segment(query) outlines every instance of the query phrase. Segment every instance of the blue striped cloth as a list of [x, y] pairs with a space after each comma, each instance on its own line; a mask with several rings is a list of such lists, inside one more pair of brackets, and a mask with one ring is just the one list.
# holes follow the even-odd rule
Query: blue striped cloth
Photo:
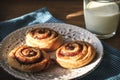
[[0, 22], [0, 41], [7, 35], [13, 31], [19, 28], [30, 25], [42, 23], [48, 23], [52, 22], [57, 23], [55, 22], [59, 23], [57, 22], [62, 22], [62, 21], [55, 19], [49, 12], [46, 8], [42, 8], [38, 10], [27, 14], [13, 19], [4, 21], [2, 22]]
[[[104, 54], [105, 52], [103, 59], [101, 63], [94, 71], [87, 75], [81, 78], [77, 78], [76, 80], [120, 80], [120, 51], [116, 49], [115, 49], [104, 42], [102, 40], [102, 42], [104, 49]], [[17, 29], [25, 26], [30, 25], [41, 23], [48, 23], [52, 22], [56, 23], [60, 23], [63, 22], [53, 17], [50, 13], [46, 8], [42, 8], [38, 10], [27, 14], [17, 18], [1, 22], [0, 23], [0, 41], [7, 35], [11, 32]]]

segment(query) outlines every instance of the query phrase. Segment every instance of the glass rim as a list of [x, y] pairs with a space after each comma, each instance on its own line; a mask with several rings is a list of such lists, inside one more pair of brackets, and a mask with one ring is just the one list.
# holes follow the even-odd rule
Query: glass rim
[[120, 1], [120, 0], [88, 0], [91, 1], [95, 1], [104, 3], [111, 2], [116, 2]]

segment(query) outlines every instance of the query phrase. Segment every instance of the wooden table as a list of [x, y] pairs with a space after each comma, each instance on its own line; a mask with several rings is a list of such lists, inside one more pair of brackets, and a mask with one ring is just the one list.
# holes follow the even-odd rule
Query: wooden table
[[[66, 23], [75, 25], [85, 28], [84, 18], [83, 13], [83, 4], [82, 0], [67, 0], [69, 1], [61, 0], [12, 0], [6, 1], [8, 0], [2, 0], [4, 1], [1, 0], [0, 5], [0, 21], [2, 21], [18, 17], [22, 15], [26, 14], [30, 12], [32, 12], [39, 9], [43, 7], [45, 7], [50, 11], [53, 16], [65, 22]], [[113, 37], [109, 39], [103, 40], [104, 41], [115, 48], [118, 48], [116, 49], [120, 50], [120, 24], [118, 27], [117, 34]], [[0, 69], [0, 79], [5, 80], [20, 80], [12, 76], [5, 71], [1, 68]]]

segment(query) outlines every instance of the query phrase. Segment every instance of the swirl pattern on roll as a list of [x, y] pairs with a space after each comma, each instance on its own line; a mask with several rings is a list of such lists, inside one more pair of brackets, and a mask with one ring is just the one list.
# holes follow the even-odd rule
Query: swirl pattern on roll
[[63, 42], [62, 37], [60, 34], [57, 34], [59, 33], [49, 28], [35, 28], [30, 30], [29, 30], [26, 35], [26, 44], [29, 46], [38, 47], [45, 50], [51, 51], [55, 50], [59, 47], [60, 47]]
[[19, 46], [15, 48], [8, 54], [8, 58], [6, 59], [8, 59], [8, 63], [14, 68], [22, 71], [29, 72], [35, 72], [40, 71], [47, 68], [49, 66], [50, 62], [50, 58], [49, 54], [48, 54], [44, 51], [38, 48], [32, 47], [22, 45], [20, 46]]
[[83, 66], [86, 65], [92, 61], [95, 56], [96, 51], [95, 50], [93, 46], [87, 42], [81, 41], [74, 41], [67, 43], [60, 47], [56, 52], [56, 60], [58, 63], [60, 65], [65, 68], [78, 68]]

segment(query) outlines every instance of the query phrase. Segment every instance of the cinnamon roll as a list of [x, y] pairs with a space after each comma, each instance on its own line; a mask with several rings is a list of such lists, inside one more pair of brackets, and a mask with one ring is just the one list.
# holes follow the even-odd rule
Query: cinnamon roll
[[20, 46], [19, 46], [15, 48], [12, 50], [11, 51], [8, 55], [7, 60], [9, 65], [14, 68], [21, 71], [28, 72], [35, 72], [43, 70], [47, 68], [48, 68], [48, 67], [50, 63], [50, 58], [49, 54], [48, 54], [44, 51], [38, 48], [32, 47], [22, 45]]
[[94, 59], [96, 52], [96, 51], [92, 45], [87, 42], [81, 41], [73, 41], [68, 43], [67, 43], [60, 47], [56, 52], [56, 60], [58, 64], [64, 68], [70, 68], [70, 69], [74, 68], [78, 68], [84, 66], [88, 64]]
[[26, 44], [29, 46], [38, 47], [45, 50], [50, 51], [56, 50], [56, 49], [60, 47], [63, 42], [62, 37], [62, 36], [55, 31], [49, 28], [35, 28], [33, 29], [28, 31], [26, 35]]

